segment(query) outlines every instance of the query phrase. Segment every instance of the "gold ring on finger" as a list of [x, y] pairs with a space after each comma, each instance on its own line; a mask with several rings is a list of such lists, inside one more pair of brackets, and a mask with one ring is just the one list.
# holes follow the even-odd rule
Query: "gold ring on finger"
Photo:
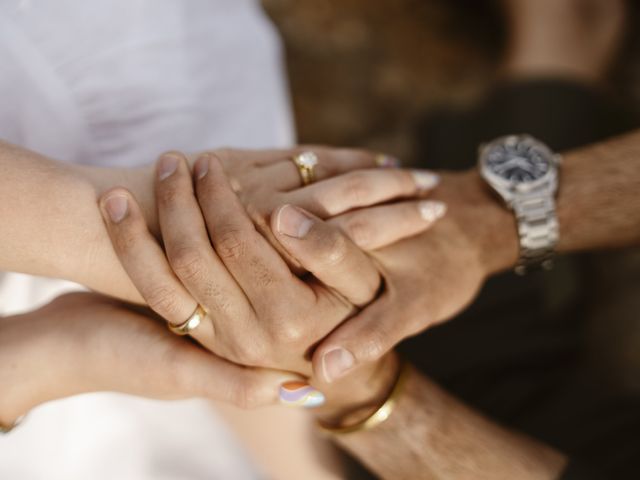
[[193, 313], [187, 320], [180, 324], [176, 325], [168, 323], [168, 327], [170, 331], [177, 335], [182, 336], [188, 335], [200, 325], [204, 319], [206, 317], [207, 313], [203, 307], [199, 303], [198, 305]]
[[305, 151], [293, 157], [292, 159], [298, 170], [304, 186], [308, 185], [316, 181], [315, 168], [318, 163], [318, 157], [313, 151]]

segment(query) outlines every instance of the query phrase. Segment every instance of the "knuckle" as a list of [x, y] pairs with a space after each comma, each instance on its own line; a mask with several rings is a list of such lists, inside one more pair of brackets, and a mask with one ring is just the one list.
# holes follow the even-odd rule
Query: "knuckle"
[[216, 251], [222, 259], [232, 260], [236, 260], [242, 257], [246, 250], [246, 240], [243, 239], [244, 235], [240, 228], [227, 228], [220, 231], [215, 242]]
[[321, 255], [321, 263], [326, 268], [334, 267], [343, 263], [346, 259], [348, 255], [348, 244], [346, 238], [340, 234], [334, 233], [325, 243], [325, 249]]
[[376, 331], [370, 334], [370, 335], [361, 345], [361, 351], [360, 360], [366, 362], [374, 361], [382, 357], [386, 352], [386, 337], [384, 333]]
[[115, 231], [114, 240], [114, 246], [118, 254], [124, 254], [133, 250], [140, 238], [140, 232], [135, 227], [134, 223], [123, 224], [123, 225]]
[[144, 296], [150, 308], [165, 318], [174, 318], [179, 312], [179, 302], [176, 293], [171, 289], [164, 286], [154, 287], [145, 292], [144, 291]]
[[189, 246], [185, 246], [177, 249], [169, 255], [170, 262], [173, 270], [180, 279], [185, 280], [201, 279], [205, 270], [204, 261], [197, 249]]
[[305, 332], [303, 327], [301, 324], [294, 322], [282, 322], [274, 327], [273, 335], [273, 339], [276, 344], [285, 345], [291, 345], [300, 343], [305, 337]]
[[177, 182], [172, 182], [170, 177], [157, 188], [159, 202], [163, 205], [168, 205], [172, 204], [178, 200], [182, 194], [182, 190]]
[[264, 343], [258, 340], [254, 340], [253, 342], [244, 342], [240, 345], [236, 345], [234, 355], [238, 363], [249, 366], [258, 367], [263, 367], [267, 366], [269, 356], [268, 355], [268, 351]]
[[362, 172], [352, 172], [344, 176], [344, 183], [341, 197], [349, 204], [355, 205], [359, 205], [367, 201], [372, 192], [371, 186], [366, 175]]
[[258, 257], [255, 257], [251, 259], [250, 263], [252, 270], [255, 283], [256, 286], [262, 289], [267, 289], [273, 286], [275, 282], [274, 274], [271, 269], [269, 269], [262, 259]]

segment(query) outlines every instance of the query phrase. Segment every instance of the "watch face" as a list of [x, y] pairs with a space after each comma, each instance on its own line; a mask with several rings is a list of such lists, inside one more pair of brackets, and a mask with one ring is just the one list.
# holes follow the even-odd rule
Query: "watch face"
[[509, 181], [518, 183], [525, 182], [532, 182], [541, 178], [548, 173], [551, 165], [551, 161], [548, 154], [535, 145], [530, 142], [522, 141], [513, 141], [491, 146], [486, 154], [485, 161], [486, 167], [494, 174]]

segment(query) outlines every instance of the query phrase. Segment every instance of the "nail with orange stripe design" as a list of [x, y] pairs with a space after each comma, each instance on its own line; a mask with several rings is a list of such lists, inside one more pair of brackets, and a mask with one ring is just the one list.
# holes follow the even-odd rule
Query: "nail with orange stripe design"
[[314, 388], [307, 383], [300, 381], [292, 381], [281, 384], [279, 394], [280, 402], [284, 405], [293, 407], [312, 408], [319, 407], [325, 403], [325, 396], [318, 390]]

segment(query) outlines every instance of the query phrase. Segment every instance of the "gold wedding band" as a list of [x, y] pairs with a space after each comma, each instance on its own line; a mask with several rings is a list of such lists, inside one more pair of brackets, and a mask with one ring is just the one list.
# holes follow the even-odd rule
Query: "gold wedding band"
[[293, 157], [292, 159], [298, 170], [304, 186], [308, 185], [316, 181], [315, 168], [318, 163], [318, 156], [313, 152], [309, 151], [305, 151]]
[[207, 313], [204, 308], [200, 305], [198, 305], [193, 313], [186, 321], [178, 325], [174, 325], [168, 322], [168, 327], [170, 331], [177, 335], [182, 336], [188, 335], [200, 325], [204, 319], [206, 317]]

